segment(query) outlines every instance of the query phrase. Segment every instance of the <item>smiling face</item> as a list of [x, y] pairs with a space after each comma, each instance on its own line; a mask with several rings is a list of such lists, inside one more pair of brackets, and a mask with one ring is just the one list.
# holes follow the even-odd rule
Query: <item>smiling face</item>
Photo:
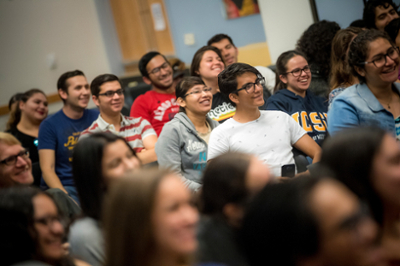
[[238, 53], [238, 49], [232, 44], [230, 42], [228, 39], [222, 39], [221, 41], [214, 43], [211, 44], [211, 46], [213, 46], [219, 49], [227, 66], [229, 65], [237, 62]]
[[156, 195], [152, 217], [153, 235], [157, 252], [161, 254], [168, 254], [177, 257], [191, 255], [197, 248], [196, 232], [197, 223], [199, 218], [198, 213], [194, 206], [191, 203], [191, 197], [190, 193], [180, 179], [174, 175], [169, 175], [164, 178], [159, 185], [158, 191]]
[[132, 171], [140, 167], [140, 163], [139, 159], [135, 156], [130, 148], [123, 140], [118, 140], [109, 144], [104, 148], [102, 162], [102, 172], [106, 182], [115, 178], [119, 178]]
[[48, 102], [46, 96], [41, 93], [34, 93], [25, 103], [22, 101], [19, 102], [20, 106], [21, 114], [22, 116], [26, 116], [29, 120], [40, 123], [42, 121], [47, 117], [48, 113]]
[[162, 90], [166, 90], [170, 88], [173, 84], [173, 72], [172, 68], [162, 55], [157, 55], [151, 59], [148, 63], [146, 67], [147, 72], [149, 73], [149, 77], [143, 77], [144, 81], [148, 83], [153, 85], [156, 89]]
[[388, 5], [387, 7], [381, 6], [377, 6], [375, 9], [375, 24], [377, 29], [383, 31], [384, 31], [384, 28], [394, 19], [399, 17], [399, 16], [393, 7], [394, 6]]
[[[310, 85], [311, 81], [311, 73], [306, 73], [305, 71], [301, 71], [300, 75], [296, 78], [292, 73], [288, 73], [280, 76], [281, 81], [287, 85], [287, 89], [292, 92], [301, 96], [304, 97], [306, 91]], [[291, 72], [298, 69], [302, 69], [309, 65], [305, 58], [299, 55], [296, 55], [287, 62], [286, 67], [286, 72]]]
[[[111, 97], [109, 97], [105, 95], [97, 95], [99, 96], [93, 95], [92, 97], [93, 101], [99, 108], [101, 114], [105, 114], [107, 116], [112, 116], [119, 115], [123, 107], [124, 103], [124, 95], [119, 95], [116, 93]], [[106, 82], [99, 87], [100, 89], [99, 94], [103, 94], [109, 92], [114, 92], [118, 90], [121, 90], [121, 86], [119, 82], [117, 81], [109, 81], [111, 82]]]
[[210, 89], [206, 86], [202, 84], [198, 84], [193, 86], [192, 88], [188, 90], [186, 94], [187, 96], [183, 98], [178, 98], [178, 102], [181, 107], [185, 108], [186, 114], [198, 114], [204, 116], [210, 111], [212, 103], [212, 93]]
[[376, 224], [361, 205], [356, 197], [345, 187], [339, 182], [332, 180], [326, 180], [320, 182], [312, 191], [310, 197], [311, 208], [319, 225], [320, 237], [319, 251], [316, 257], [322, 262], [318, 265], [330, 265], [334, 266], [377, 265], [382, 259], [382, 252], [376, 244], [378, 233], [378, 228]]
[[[229, 94], [229, 98], [235, 103], [237, 107], [244, 108], [249, 108], [253, 109], [263, 105], [264, 104], [263, 91], [263, 87], [260, 85], [255, 85], [254, 91], [248, 93], [243, 89], [236, 93]], [[250, 83], [255, 83], [257, 79], [257, 75], [251, 72], [247, 72], [237, 77], [237, 89], [240, 89]]]
[[[0, 165], [0, 187], [6, 187], [11, 186], [17, 184], [24, 184], [29, 185], [33, 183], [33, 177], [31, 172], [32, 168], [31, 160], [27, 157], [22, 156], [18, 156], [16, 163], [11, 165], [7, 165], [2, 163]], [[18, 144], [14, 145], [9, 145], [3, 142], [0, 142], [0, 161], [10, 157], [10, 156], [14, 156], [24, 150], [22, 146]]]
[[225, 68], [222, 60], [218, 55], [218, 54], [211, 50], [205, 51], [200, 62], [198, 73], [207, 85], [207, 81], [214, 81], [218, 79], [218, 74]]
[[[373, 63], [369, 63], [365, 64], [364, 68], [356, 68], [357, 72], [362, 76], [365, 77], [367, 85], [370, 84], [376, 87], [384, 87], [389, 85], [396, 81], [398, 77], [399, 63], [399, 58], [393, 60], [386, 55], [386, 64], [381, 67], [376, 67]], [[369, 44], [369, 50], [368, 55], [365, 61], [367, 62], [371, 62], [381, 56], [386, 54], [393, 47], [388, 40], [382, 38], [378, 38]]]
[[53, 263], [63, 258], [65, 253], [62, 244], [62, 238], [64, 234], [64, 228], [60, 222], [57, 208], [53, 200], [46, 195], [42, 194], [39, 194], [33, 198], [34, 216], [34, 228], [36, 232], [37, 250], [38, 255], [41, 260], [51, 263]]
[[90, 96], [90, 92], [89, 85], [87, 81], [85, 76], [78, 75], [80, 76], [75, 76], [70, 78], [66, 80], [66, 84], [68, 84], [67, 92], [66, 92], [59, 88], [59, 93], [61, 98], [65, 99], [65, 105], [75, 108], [81, 109], [85, 109], [89, 102]]
[[393, 136], [387, 135], [383, 139], [379, 152], [376, 155], [373, 161], [373, 172], [371, 177], [373, 185], [376, 191], [382, 199], [384, 205], [391, 206], [396, 208], [400, 208], [400, 149], [399, 144]]

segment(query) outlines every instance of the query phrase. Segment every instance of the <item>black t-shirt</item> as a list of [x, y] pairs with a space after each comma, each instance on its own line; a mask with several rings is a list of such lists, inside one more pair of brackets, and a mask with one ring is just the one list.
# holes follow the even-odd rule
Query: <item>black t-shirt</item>
[[219, 92], [217, 92], [217, 93], [213, 95], [212, 105], [211, 109], [208, 114], [208, 116], [212, 119], [221, 123], [228, 119], [229, 118], [233, 117], [236, 111], [236, 108], [230, 103], [231, 102]]
[[10, 133], [18, 139], [21, 143], [23, 147], [28, 149], [30, 154], [30, 158], [33, 164], [34, 163], [39, 162], [38, 150], [37, 149], [38, 142], [38, 138], [25, 134], [21, 132], [16, 128], [11, 129], [6, 132]]

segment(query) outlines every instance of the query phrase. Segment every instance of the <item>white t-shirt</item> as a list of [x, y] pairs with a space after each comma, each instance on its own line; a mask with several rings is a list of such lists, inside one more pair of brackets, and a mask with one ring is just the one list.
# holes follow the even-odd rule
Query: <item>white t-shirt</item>
[[292, 118], [286, 113], [279, 111], [260, 111], [261, 114], [259, 118], [253, 121], [245, 123], [240, 123], [231, 118], [227, 120], [211, 132], [208, 148], [208, 161], [228, 151], [249, 153], [255, 155], [269, 167], [274, 176], [281, 176], [281, 166], [288, 164], [295, 164], [291, 146], [296, 143], [303, 135], [307, 134], [305, 130]]

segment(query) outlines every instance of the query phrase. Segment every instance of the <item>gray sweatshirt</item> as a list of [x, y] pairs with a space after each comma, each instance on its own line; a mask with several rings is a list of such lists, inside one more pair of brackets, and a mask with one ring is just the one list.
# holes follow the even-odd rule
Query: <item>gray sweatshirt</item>
[[[155, 149], [160, 167], [171, 169], [183, 177], [186, 185], [192, 190], [197, 190], [201, 187], [202, 181], [202, 172], [206, 166], [207, 162], [207, 144], [198, 134], [193, 124], [184, 112], [179, 112], [171, 121], [165, 124], [156, 144]], [[213, 130], [219, 123], [207, 117], [207, 121]]]

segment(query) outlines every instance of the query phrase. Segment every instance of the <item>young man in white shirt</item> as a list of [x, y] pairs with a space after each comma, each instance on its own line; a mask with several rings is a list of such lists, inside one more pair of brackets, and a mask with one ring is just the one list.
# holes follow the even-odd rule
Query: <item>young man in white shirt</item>
[[234, 116], [212, 131], [210, 138], [208, 149], [208, 159], [209, 161], [221, 154], [231, 151], [236, 151], [249, 153], [258, 156], [260, 160], [269, 166], [273, 174], [278, 177], [283, 176], [293, 176], [296, 171], [294, 157], [291, 149], [295, 147], [314, 159], [313, 162], [318, 162], [321, 150], [317, 143], [309, 137], [305, 130], [300, 127], [289, 115], [280, 111], [261, 111], [257, 108], [264, 104], [263, 93], [263, 87], [264, 79], [257, 69], [247, 64], [239, 63], [234, 63], [221, 72], [218, 77], [218, 82], [221, 93], [225, 94], [236, 107], [236, 112]]

